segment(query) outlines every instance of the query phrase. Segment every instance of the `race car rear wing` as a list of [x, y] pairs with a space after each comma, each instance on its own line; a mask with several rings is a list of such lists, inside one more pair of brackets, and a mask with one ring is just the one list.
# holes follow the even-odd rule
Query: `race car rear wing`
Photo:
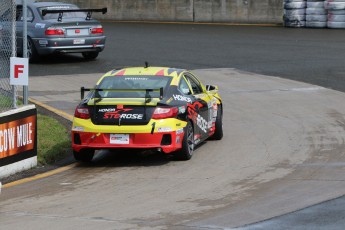
[[64, 9], [48, 10], [46, 9], [42, 10], [42, 16], [46, 16], [48, 14], [59, 14], [58, 19], [59, 23], [60, 22], [62, 21], [63, 13], [72, 12], [87, 12], [87, 15], [85, 20], [90, 20], [93, 12], [101, 12], [102, 14], [106, 14], [107, 12], [107, 8], [102, 8], [100, 9]]
[[102, 99], [101, 94], [100, 96], [99, 92], [107, 91], [114, 92], [146, 92], [145, 95], [145, 103], [149, 103], [147, 102], [151, 101], [151, 97], [149, 93], [150, 92], [160, 92], [160, 99], [163, 99], [163, 87], [162, 87], [158, 89], [107, 89], [93, 88], [89, 88], [81, 87], [81, 100], [83, 100], [85, 95], [85, 92], [88, 91], [93, 91], [95, 92], [95, 96], [92, 98], [97, 98]]

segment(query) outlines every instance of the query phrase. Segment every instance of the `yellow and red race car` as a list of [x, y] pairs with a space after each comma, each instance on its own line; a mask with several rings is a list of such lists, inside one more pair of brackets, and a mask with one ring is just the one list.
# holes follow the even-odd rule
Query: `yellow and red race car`
[[[222, 122], [223, 108], [222, 101], [218, 93], [218, 87], [213, 85], [203, 85], [194, 74], [189, 71], [182, 69], [159, 67], [149, 67], [146, 63], [145, 67], [115, 69], [105, 74], [92, 89], [81, 88], [81, 94], [82, 100], [75, 110], [72, 129], [72, 146], [75, 160], [87, 162], [92, 160], [96, 149], [119, 149], [128, 148], [149, 149], [161, 151], [167, 154], [171, 153], [181, 160], [188, 160], [192, 157], [193, 151], [196, 145], [209, 138], [220, 140], [223, 136]], [[88, 95], [84, 98], [84, 91], [89, 91]]]

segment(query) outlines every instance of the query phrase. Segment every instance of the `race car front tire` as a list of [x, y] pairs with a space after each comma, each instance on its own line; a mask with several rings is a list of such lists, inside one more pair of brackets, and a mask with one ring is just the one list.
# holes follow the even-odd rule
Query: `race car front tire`
[[188, 160], [192, 158], [193, 153], [195, 144], [194, 141], [194, 130], [192, 125], [190, 121], [188, 121], [186, 128], [185, 126], [185, 131], [182, 143], [182, 147], [181, 150], [180, 150], [175, 153], [175, 157], [179, 160]]
[[91, 162], [94, 156], [94, 150], [92, 149], [83, 149], [78, 152], [74, 151], [73, 152], [73, 153], [75, 160], [83, 162]]
[[223, 137], [223, 125], [222, 121], [223, 115], [222, 107], [220, 104], [218, 107], [216, 120], [215, 127], [215, 132], [212, 136], [211, 139], [216, 140], [221, 140]]

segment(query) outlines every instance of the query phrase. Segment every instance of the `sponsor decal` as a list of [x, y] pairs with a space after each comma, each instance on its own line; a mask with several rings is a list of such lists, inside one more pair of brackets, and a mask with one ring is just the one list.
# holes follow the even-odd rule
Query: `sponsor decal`
[[200, 139], [201, 135], [199, 134], [195, 134], [194, 137], [194, 144], [198, 144], [201, 140]]
[[176, 144], [179, 144], [180, 142], [180, 136], [176, 136]]
[[203, 132], [207, 133], [208, 125], [209, 123], [201, 116], [199, 115], [201, 114], [198, 114], [197, 119], [197, 125]]
[[72, 131], [84, 131], [84, 127], [78, 126], [74, 126], [72, 129]]
[[212, 107], [212, 101], [208, 101], [207, 104], [209, 109], [210, 108]]
[[172, 130], [172, 128], [170, 127], [159, 127], [157, 130], [157, 132], [171, 132]]
[[143, 114], [119, 114], [117, 110], [116, 112], [109, 112], [105, 113], [103, 118], [106, 119], [143, 119]]
[[177, 123], [176, 126], [176, 127], [180, 127], [181, 125], [181, 123]]
[[44, 29], [46, 25], [47, 24], [41, 23], [36, 23], [35, 26], [35, 28], [40, 29]]
[[99, 109], [98, 112], [103, 112], [101, 113], [108, 112], [114, 112], [117, 110], [114, 108], [101, 108], [103, 109]]
[[178, 108], [179, 112], [179, 113], [184, 114], [186, 111], [186, 107], [185, 106], [181, 106]]
[[126, 77], [125, 80], [140, 81], [147, 81], [148, 79], [148, 78], [134, 77]]
[[173, 96], [174, 100], [180, 101], [184, 101], [190, 103], [193, 101], [188, 97], [180, 95], [176, 95], [174, 94]]
[[183, 128], [176, 130], [176, 135], [182, 134], [183, 132]]
[[107, 108], [103, 108], [98, 110], [98, 112], [100, 112], [104, 113], [103, 119], [126, 119], [139, 120], [143, 119], [144, 115], [145, 114], [139, 114], [125, 113], [131, 111], [134, 109], [129, 109], [121, 108], [123, 109]]

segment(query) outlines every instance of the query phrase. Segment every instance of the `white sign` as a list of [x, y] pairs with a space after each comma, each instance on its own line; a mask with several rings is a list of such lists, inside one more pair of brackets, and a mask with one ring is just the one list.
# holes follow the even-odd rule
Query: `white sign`
[[11, 57], [10, 60], [10, 85], [23, 85], [28, 86], [29, 80], [29, 65], [28, 58], [23, 58]]

